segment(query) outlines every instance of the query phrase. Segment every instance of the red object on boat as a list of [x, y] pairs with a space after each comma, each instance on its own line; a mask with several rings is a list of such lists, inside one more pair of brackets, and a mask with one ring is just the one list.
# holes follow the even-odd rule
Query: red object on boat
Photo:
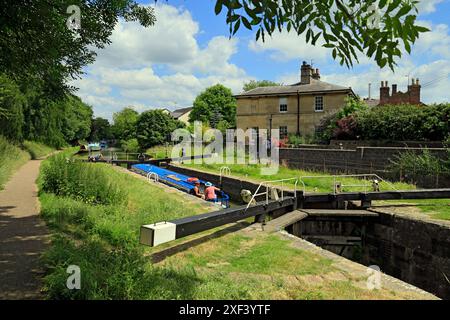
[[191, 182], [192, 183], [198, 181], [199, 181], [199, 179], [194, 177], [191, 177], [187, 179], [187, 182]]

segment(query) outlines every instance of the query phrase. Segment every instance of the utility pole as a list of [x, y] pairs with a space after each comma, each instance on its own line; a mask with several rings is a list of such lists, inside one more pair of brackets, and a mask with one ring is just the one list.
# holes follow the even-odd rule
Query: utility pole
[[371, 100], [371, 83], [369, 83], [368, 86], [368, 100]]

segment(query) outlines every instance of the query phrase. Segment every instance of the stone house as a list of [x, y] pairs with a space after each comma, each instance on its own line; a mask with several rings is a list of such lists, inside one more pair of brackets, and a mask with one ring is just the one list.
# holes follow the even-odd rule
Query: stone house
[[175, 119], [180, 121], [186, 124], [187, 125], [189, 125], [189, 116], [193, 108], [191, 107], [187, 107], [189, 108], [184, 108], [175, 110], [171, 112], [171, 116]]
[[314, 69], [307, 63], [303, 62], [300, 73], [300, 82], [290, 85], [274, 86], [257, 88], [235, 95], [237, 102], [237, 113], [236, 118], [237, 128], [245, 130], [253, 128], [257, 131], [260, 129], [279, 129], [281, 138], [290, 134], [313, 135], [322, 118], [326, 113], [334, 111], [344, 106], [346, 98], [355, 95], [352, 88], [328, 83], [320, 80], [320, 76], [319, 69]]

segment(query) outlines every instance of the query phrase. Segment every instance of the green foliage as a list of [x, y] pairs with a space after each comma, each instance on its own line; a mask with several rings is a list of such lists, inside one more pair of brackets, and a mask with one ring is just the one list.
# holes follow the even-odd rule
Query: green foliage
[[[68, 91], [67, 80], [79, 76], [86, 65], [94, 61], [97, 49], [103, 48], [110, 43], [109, 38], [120, 17], [130, 21], [138, 21], [145, 27], [152, 25], [156, 21], [153, 8], [140, 6], [134, 0], [109, 1], [67, 0], [35, 0], [31, 2], [26, 0], [19, 0], [12, 3], [8, 1], [3, 1], [0, 6], [0, 15], [2, 19], [2, 26], [0, 30], [0, 68], [20, 83], [25, 85], [30, 82], [39, 81], [46, 87], [45, 91], [52, 95], [63, 96]], [[74, 12], [66, 12], [71, 4], [80, 7], [81, 17], [81, 29], [73, 30], [67, 27], [67, 22]]]
[[113, 113], [113, 119], [114, 123], [112, 127], [113, 133], [116, 139], [124, 140], [128, 140], [132, 139], [136, 137], [136, 124], [139, 116], [138, 112], [131, 107], [126, 107], [119, 112]]
[[365, 110], [356, 113], [357, 129], [357, 134], [361, 139], [372, 140], [370, 139], [395, 140], [399, 141], [406, 140], [412, 140], [423, 141], [427, 140], [434, 141], [443, 141], [447, 136], [450, 131], [450, 104], [439, 104], [426, 106], [412, 105], [386, 105]]
[[298, 35], [305, 34], [307, 43], [314, 45], [319, 44], [331, 50], [334, 59], [338, 59], [341, 65], [352, 66], [354, 61], [358, 61], [358, 51], [366, 56], [375, 60], [378, 66], [382, 68], [387, 65], [393, 69], [397, 59], [402, 55], [401, 46], [410, 54], [412, 44], [418, 39], [420, 33], [430, 31], [426, 28], [415, 23], [418, 12], [416, 7], [417, 1], [403, 0], [394, 0], [389, 2], [385, 0], [355, 0], [344, 2], [340, 0], [289, 0], [280, 2], [276, 0], [261, 1], [257, 0], [216, 0], [215, 13], [219, 15], [223, 8], [227, 9], [226, 22], [229, 26], [230, 35], [235, 35], [241, 25], [250, 30], [257, 29], [256, 40], [260, 38], [264, 41], [266, 36], [285, 29], [289, 31], [294, 30]]
[[22, 141], [23, 137], [23, 133], [22, 129], [24, 120], [23, 110], [26, 100], [23, 94], [21, 93], [19, 87], [14, 82], [4, 75], [0, 74], [0, 134], [7, 138], [8, 140], [17, 141]]
[[91, 123], [93, 114], [92, 107], [82, 102], [80, 98], [73, 95], [69, 95], [66, 99], [62, 101], [62, 106], [61, 108], [64, 115], [63, 121], [63, 125], [61, 129], [62, 133], [66, 142], [76, 143], [78, 141], [86, 139], [89, 135], [91, 130]]
[[101, 140], [105, 140], [112, 139], [113, 137], [112, 129], [110, 124], [108, 120], [100, 117], [96, 117], [98, 118], [93, 119], [91, 125], [91, 129], [90, 133], [89, 140], [93, 142], [97, 142]]
[[314, 137], [307, 135], [306, 136], [294, 134], [289, 134], [288, 139], [288, 144], [292, 145], [295, 147], [297, 147], [303, 144], [311, 144], [315, 142], [315, 141]]
[[161, 110], [149, 110], [141, 113], [136, 124], [137, 138], [139, 145], [142, 149], [146, 149], [163, 143], [170, 140], [170, 135], [175, 129], [184, 127], [184, 124], [181, 122], [172, 118], [172, 117]]
[[450, 131], [450, 104], [416, 105], [386, 105], [369, 108], [362, 102], [355, 100], [349, 100], [344, 108], [335, 114], [330, 114], [324, 117], [318, 129], [320, 138], [325, 141], [333, 138], [340, 139], [383, 140], [404, 141], [408, 140], [421, 141], [444, 141]]
[[450, 172], [450, 167], [447, 167], [445, 162], [441, 159], [437, 157], [432, 155], [428, 149], [424, 149], [421, 153], [417, 153], [413, 151], [409, 151], [403, 152], [395, 156], [395, 160], [391, 160], [391, 170], [396, 173], [399, 173], [403, 175], [411, 175], [415, 176], [420, 175], [435, 175]]
[[44, 144], [32, 141], [24, 141], [23, 144], [24, 148], [28, 151], [31, 156], [32, 159], [39, 159], [44, 157], [48, 155], [55, 150], [55, 149]]
[[125, 190], [120, 190], [116, 183], [109, 178], [99, 167], [94, 164], [86, 164], [68, 159], [64, 154], [59, 154], [52, 157], [43, 165], [42, 172], [42, 191], [68, 197], [88, 203], [97, 204], [119, 204], [124, 201], [125, 194]]
[[249, 82], [244, 83], [243, 90], [243, 91], [247, 91], [260, 87], [276, 86], [280, 86], [282, 84], [268, 80], [264, 80], [258, 81], [254, 80], [250, 80]]
[[[193, 108], [189, 116], [189, 122], [200, 121], [210, 123], [217, 122], [221, 120], [225, 120], [229, 123], [230, 127], [234, 127], [236, 125], [235, 121], [236, 111], [236, 101], [232, 94], [231, 89], [227, 88], [221, 84], [217, 84], [208, 88], [197, 96], [193, 104]], [[220, 115], [220, 119], [216, 119], [218, 114]]]
[[0, 190], [2, 190], [6, 182], [15, 170], [24, 164], [30, 159], [30, 155], [25, 151], [21, 150], [19, 147], [9, 141], [4, 137], [0, 135]]
[[[352, 126], [348, 122], [352, 123], [354, 119], [349, 117], [353, 115], [357, 112], [363, 112], [364, 110], [368, 110], [368, 106], [361, 100], [358, 98], [350, 97], [346, 99], [345, 106], [336, 112], [326, 114], [322, 119], [317, 129], [317, 139], [327, 143], [331, 138], [342, 138], [341, 136], [349, 136], [355, 138], [353, 135], [353, 132], [348, 132], [348, 128]], [[339, 121], [343, 119], [347, 119], [341, 122]]]
[[133, 138], [134, 139], [125, 140], [121, 140], [120, 145], [121, 145], [121, 149], [125, 152], [132, 153], [137, 153], [140, 151], [140, 147], [137, 139]]

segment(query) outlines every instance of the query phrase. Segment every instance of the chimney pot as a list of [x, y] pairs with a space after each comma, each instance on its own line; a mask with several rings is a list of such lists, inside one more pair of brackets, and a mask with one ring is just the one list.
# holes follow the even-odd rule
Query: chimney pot
[[393, 84], [392, 87], [392, 94], [398, 93], [397, 92], [397, 84]]
[[419, 85], [419, 78], [416, 78], [416, 85]]

